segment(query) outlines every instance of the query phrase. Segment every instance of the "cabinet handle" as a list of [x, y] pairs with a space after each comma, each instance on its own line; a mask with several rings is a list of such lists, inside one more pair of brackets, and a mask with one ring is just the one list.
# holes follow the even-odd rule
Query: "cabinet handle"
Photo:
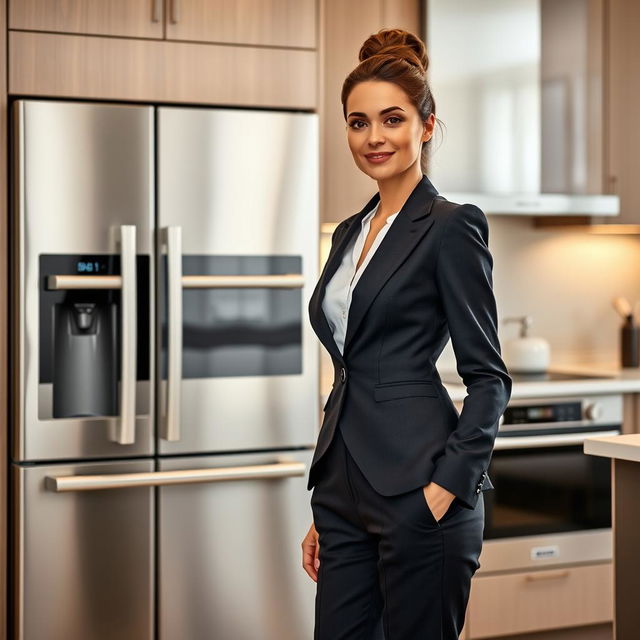
[[152, 21], [155, 22], [160, 22], [160, 13], [161, 1], [163, 0], [153, 0], [152, 11]]
[[542, 573], [533, 573], [525, 575], [525, 580], [529, 582], [553, 579], [564, 578], [569, 576], [569, 570], [558, 570], [556, 571], [550, 571]]
[[177, 23], [180, 18], [180, 0], [171, 0], [171, 5], [170, 18], [172, 23]]

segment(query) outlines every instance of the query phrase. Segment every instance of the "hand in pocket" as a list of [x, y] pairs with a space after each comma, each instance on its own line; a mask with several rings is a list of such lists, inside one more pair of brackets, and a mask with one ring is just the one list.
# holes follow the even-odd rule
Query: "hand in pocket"
[[438, 521], [445, 515], [456, 495], [434, 482], [431, 482], [422, 488], [423, 493], [428, 507], [432, 513], [435, 520]]

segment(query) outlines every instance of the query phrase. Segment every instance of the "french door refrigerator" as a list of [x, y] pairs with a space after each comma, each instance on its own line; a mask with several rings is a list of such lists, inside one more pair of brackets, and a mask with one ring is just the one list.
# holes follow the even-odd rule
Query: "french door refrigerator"
[[318, 268], [318, 116], [309, 113], [226, 108], [198, 108], [71, 101], [15, 100], [12, 106], [13, 371], [11, 465], [12, 637], [27, 640], [306, 640], [312, 636], [315, 585], [301, 567], [301, 542], [312, 520], [306, 481], [318, 427], [318, 347], [305, 316]]

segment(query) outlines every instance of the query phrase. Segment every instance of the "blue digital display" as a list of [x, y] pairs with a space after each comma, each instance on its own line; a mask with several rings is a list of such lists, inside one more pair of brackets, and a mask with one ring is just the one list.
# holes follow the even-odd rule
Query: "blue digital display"
[[85, 260], [76, 262], [76, 269], [77, 273], [88, 274], [96, 274], [101, 272], [105, 270], [105, 265], [97, 261]]

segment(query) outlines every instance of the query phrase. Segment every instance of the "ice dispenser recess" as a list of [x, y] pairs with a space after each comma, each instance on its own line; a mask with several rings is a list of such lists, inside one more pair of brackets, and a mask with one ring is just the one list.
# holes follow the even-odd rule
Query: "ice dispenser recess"
[[[119, 411], [118, 395], [120, 378], [121, 292], [116, 283], [120, 272], [120, 255], [40, 255], [40, 354], [39, 383], [52, 386], [51, 415], [42, 417], [64, 418], [117, 416]], [[148, 326], [148, 286], [139, 286], [138, 295], [147, 298], [138, 305], [138, 362], [137, 379], [148, 380], [148, 334], [143, 327]], [[137, 256], [137, 273], [140, 284], [148, 282], [148, 256]], [[54, 283], [71, 275], [75, 283], [79, 278], [87, 278], [86, 288], [56, 287]], [[115, 276], [113, 284], [103, 276]], [[92, 276], [101, 276], [100, 282], [91, 280]]]
[[113, 302], [76, 301], [73, 296], [67, 296], [66, 300], [53, 306], [53, 418], [83, 417], [115, 415], [117, 411], [117, 304]]

